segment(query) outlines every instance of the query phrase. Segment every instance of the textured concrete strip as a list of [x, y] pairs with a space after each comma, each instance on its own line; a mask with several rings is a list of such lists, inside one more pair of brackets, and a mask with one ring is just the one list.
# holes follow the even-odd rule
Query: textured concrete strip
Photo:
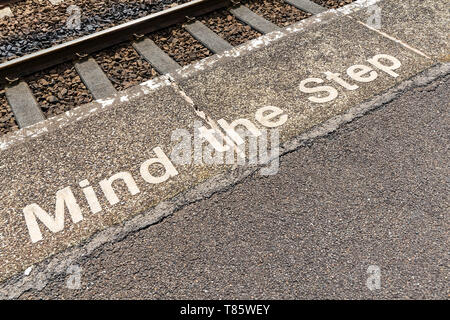
[[[173, 147], [171, 137], [173, 131], [177, 129], [191, 130], [195, 120], [199, 120], [191, 108], [166, 79], [166, 84], [155, 91], [151, 91], [146, 85], [134, 88], [121, 98], [122, 102], [109, 107], [100, 112], [95, 112], [102, 107], [96, 103], [84, 113], [92, 113], [82, 121], [75, 121], [59, 130], [53, 130], [34, 138], [29, 138], [0, 152], [0, 175], [2, 182], [0, 193], [0, 281], [54, 254], [91, 237], [94, 233], [132, 218], [165, 199], [170, 198], [215, 174], [222, 168], [187, 165], [176, 167], [178, 174], [161, 183], [151, 182], [145, 172], [159, 176], [164, 173], [158, 164], [142, 167], [147, 160], [157, 156], [155, 148], [159, 147], [169, 158]], [[67, 206], [63, 205], [65, 216], [62, 231], [58, 231], [58, 223], [54, 223], [53, 230], [38, 221], [42, 240], [33, 243], [25, 220], [24, 207], [34, 204], [47, 212], [53, 218], [55, 214], [55, 202], [58, 191], [64, 189], [64, 199], [72, 199], [71, 192], [81, 211], [82, 220], [68, 213]], [[117, 198], [110, 191], [107, 199], [105, 190], [99, 182], [121, 172], [127, 172], [132, 176], [127, 180], [136, 182], [136, 186], [126, 187], [122, 179], [115, 183], [114, 188]], [[97, 195], [98, 203], [88, 202], [87, 191]], [[132, 102], [127, 99], [140, 94], [141, 98]], [[141, 90], [150, 91], [145, 95], [141, 95]], [[113, 101], [102, 101], [106, 105]], [[89, 191], [88, 184], [94, 189]], [[73, 212], [78, 212], [73, 205]], [[95, 199], [91, 193], [90, 200]]]
[[285, 2], [294, 6], [301, 10], [314, 14], [318, 14], [327, 10], [327, 8], [321, 6], [309, 0], [284, 0]]
[[95, 99], [105, 99], [110, 97], [117, 93], [112, 84], [108, 78], [97, 63], [92, 57], [84, 61], [75, 63], [75, 67], [82, 80], [86, 86], [91, 92]]
[[205, 25], [199, 21], [195, 21], [194, 23], [186, 24], [185, 28], [193, 37], [199, 41], [214, 53], [221, 53], [225, 51], [233, 48], [233, 46], [214, 32]]
[[[203, 72], [184, 77], [181, 70], [178, 75], [180, 83], [187, 94], [213, 119], [231, 121], [241, 118], [254, 119], [256, 110], [264, 106], [275, 106], [282, 109], [288, 117], [288, 121], [280, 128], [281, 136], [284, 141], [310, 128], [387, 89], [432, 65], [433, 61], [429, 60], [378, 34], [349, 18], [331, 20], [311, 27], [303, 32], [294, 33], [268, 47], [253, 51], [242, 52], [240, 59], [223, 59], [209, 67], [208, 62], [204, 63]], [[372, 76], [378, 76], [370, 82], [357, 82], [347, 76], [347, 69], [353, 65], [363, 65], [372, 69]], [[391, 74], [376, 67], [367, 60], [384, 53], [402, 64]], [[313, 93], [305, 93], [300, 90], [300, 86], [306, 79], [312, 79], [304, 87], [316, 87], [321, 80], [321, 86], [328, 86], [327, 90], [335, 89], [333, 93], [324, 91]], [[327, 80], [325, 72], [339, 73], [349, 90], [331, 80]], [[329, 98], [327, 102], [319, 103], [311, 101], [311, 97]], [[394, 66], [393, 62], [381, 59], [383, 65]], [[337, 95], [333, 100], [333, 94]]]
[[[421, 0], [421, 1], [412, 0], [390, 1], [385, 0], [376, 3], [376, 7], [372, 7], [372, 10], [362, 10], [351, 15], [362, 22], [376, 27], [380, 27], [379, 31], [394, 37], [400, 41], [421, 51], [434, 58], [443, 60], [448, 59], [450, 53], [449, 46], [450, 22], [450, 1]], [[377, 21], [374, 16], [378, 12], [380, 15], [379, 26], [377, 26]]]
[[162, 50], [149, 38], [145, 38], [144, 40], [138, 42], [134, 42], [133, 46], [139, 54], [145, 58], [160, 74], [165, 74], [174, 71], [182, 67], [176, 62]]
[[17, 122], [20, 128], [30, 126], [41, 121], [45, 119], [42, 111], [28, 86], [25, 82], [20, 82], [20, 83], [11, 87], [7, 87], [5, 91], [6, 97], [8, 101], [15, 116]]
[[271, 22], [253, 12], [244, 5], [240, 5], [240, 6], [236, 8], [230, 9], [230, 12], [238, 19], [242, 21], [261, 33], [265, 34], [281, 29]]

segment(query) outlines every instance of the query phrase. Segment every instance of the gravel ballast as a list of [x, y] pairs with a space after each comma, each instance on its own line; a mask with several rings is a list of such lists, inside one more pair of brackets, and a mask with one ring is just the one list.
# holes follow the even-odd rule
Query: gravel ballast
[[[163, 10], [175, 5], [188, 2], [191, 0], [140, 0], [136, 1], [116, 0], [69, 0], [53, 6], [49, 1], [24, 0], [10, 6], [14, 16], [0, 19], [0, 62], [34, 52], [70, 40], [89, 34], [132, 20]], [[77, 11], [68, 11], [69, 7], [74, 5], [79, 8], [80, 16], [80, 23], [79, 28], [72, 28], [66, 24], [69, 20], [73, 27], [76, 19], [70, 18], [77, 16]]]
[[231, 44], [231, 45], [236, 46], [258, 37], [262, 35], [259, 32], [253, 29], [249, 26], [244, 24], [238, 20], [226, 10], [222, 10], [202, 17], [199, 20], [220, 36]]
[[82, 82], [72, 63], [64, 63], [53, 68], [45, 70], [28, 77], [25, 79], [42, 109], [46, 117], [51, 117], [72, 109], [77, 106], [91, 102], [93, 98], [89, 91]]
[[5, 134], [9, 132], [15, 131], [19, 129], [17, 124], [15, 121], [14, 115], [8, 103], [5, 95], [5, 91], [3, 87], [0, 87], [0, 136]]
[[211, 51], [205, 47], [188, 33], [182, 26], [176, 26], [171, 28], [159, 31], [148, 36], [171, 57], [182, 66], [184, 66], [212, 55]]
[[322, 6], [327, 8], [332, 9], [338, 8], [344, 6], [353, 2], [357, 0], [311, 0]]
[[246, 0], [241, 2], [246, 5], [250, 9], [259, 15], [272, 22], [280, 27], [285, 27], [293, 23], [297, 22], [312, 15], [302, 11], [293, 6], [288, 4], [281, 0]]
[[106, 74], [111, 82], [118, 91], [123, 90], [153, 78], [158, 75], [158, 74], [147, 61], [143, 60], [135, 50], [128, 44], [122, 44], [107, 50], [105, 50], [94, 56], [95, 59], [102, 69]]

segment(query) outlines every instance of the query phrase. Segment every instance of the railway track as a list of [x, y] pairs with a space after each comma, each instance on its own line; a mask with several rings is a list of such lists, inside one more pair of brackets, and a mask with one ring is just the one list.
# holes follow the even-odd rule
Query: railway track
[[[112, 96], [118, 91], [158, 75], [169, 73], [191, 62], [209, 55], [223, 52], [249, 39], [278, 30], [288, 24], [327, 10], [327, 8], [318, 4], [322, 0], [274, 0], [252, 1], [216, 0], [194, 0], [159, 12], [32, 53], [0, 64], [0, 122], [0, 134], [26, 127], [52, 116], [94, 99], [102, 99]], [[129, 78], [116, 70], [118, 64], [132, 65]]]

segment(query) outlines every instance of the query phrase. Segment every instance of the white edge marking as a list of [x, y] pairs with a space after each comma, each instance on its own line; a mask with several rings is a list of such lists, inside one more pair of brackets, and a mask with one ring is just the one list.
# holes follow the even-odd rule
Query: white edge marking
[[433, 59], [427, 55], [419, 50], [396, 38], [379, 30], [368, 25], [367, 24], [357, 20], [355, 21], [362, 25], [388, 39], [401, 45], [407, 49], [416, 53], [417, 54], [422, 56], [428, 59]]
[[[162, 87], [171, 85], [167, 76], [163, 75], [145, 82], [140, 85], [134, 86], [128, 90], [121, 92], [110, 98], [104, 99], [98, 99], [84, 105], [78, 106], [62, 114], [52, 117], [33, 125], [5, 135], [0, 138], [0, 152], [5, 150], [17, 143], [19, 143], [30, 137], [35, 138], [49, 131], [50, 127], [62, 128], [74, 121], [79, 121], [86, 118], [93, 113], [110, 108], [116, 103], [128, 102], [133, 99], [150, 93]], [[139, 87], [142, 90], [134, 90]]]

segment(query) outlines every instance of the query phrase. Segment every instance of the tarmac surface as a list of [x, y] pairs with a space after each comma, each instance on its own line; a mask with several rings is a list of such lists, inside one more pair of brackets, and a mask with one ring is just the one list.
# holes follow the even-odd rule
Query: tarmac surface
[[[365, 115], [341, 127], [331, 134], [313, 140], [308, 144], [282, 156], [279, 172], [272, 176], [261, 176], [256, 172], [224, 191], [187, 206], [159, 223], [129, 235], [120, 241], [98, 248], [76, 265], [80, 272], [80, 289], [67, 289], [70, 275], [61, 275], [51, 280], [43, 290], [26, 292], [19, 298], [26, 299], [74, 298], [153, 299], [304, 299], [330, 298], [334, 299], [367, 298], [448, 299], [449, 197], [449, 122], [450, 78], [448, 74], [425, 86], [416, 86], [403, 92], [396, 98]], [[370, 265], [380, 269], [380, 288], [371, 290], [366, 284], [371, 275], [367, 271]]]

